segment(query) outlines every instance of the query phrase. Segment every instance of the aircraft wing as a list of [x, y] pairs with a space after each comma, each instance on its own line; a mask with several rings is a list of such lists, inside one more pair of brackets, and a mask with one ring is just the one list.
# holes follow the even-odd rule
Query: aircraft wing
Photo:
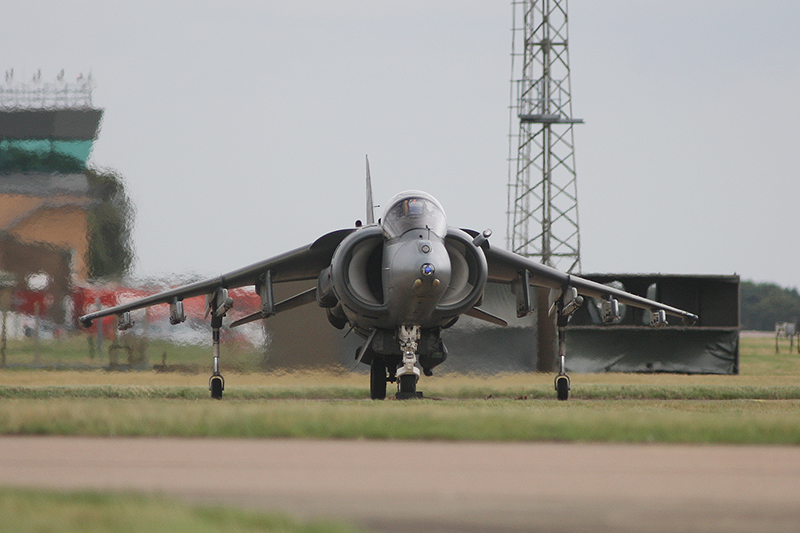
[[284, 282], [316, 279], [324, 268], [330, 265], [332, 256], [337, 246], [353, 229], [345, 229], [329, 233], [321, 237], [311, 244], [253, 264], [214, 278], [193, 283], [172, 289], [128, 303], [100, 310], [80, 317], [81, 324], [90, 326], [94, 319], [127, 312], [156, 305], [214, 293], [219, 287], [228, 289], [258, 284], [266, 272], [270, 271], [272, 282]]
[[682, 318], [685, 324], [690, 325], [696, 323], [699, 318], [695, 314], [617, 289], [573, 275], [565, 273], [509, 251], [491, 247], [486, 243], [483, 248], [487, 261], [489, 273], [488, 281], [511, 283], [517, 280], [520, 272], [525, 270], [529, 272], [531, 285], [558, 290], [568, 286], [574, 287], [580, 295], [598, 298], [614, 298], [621, 303], [648, 310], [663, 310], [666, 314]]

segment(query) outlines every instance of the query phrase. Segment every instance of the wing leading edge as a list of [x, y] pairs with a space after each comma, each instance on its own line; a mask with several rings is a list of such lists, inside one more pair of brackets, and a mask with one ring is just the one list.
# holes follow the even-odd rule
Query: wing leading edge
[[[345, 237], [356, 230], [352, 229], [345, 229], [329, 233], [321, 237], [311, 244], [230, 272], [217, 277], [193, 283], [172, 289], [125, 304], [103, 309], [80, 317], [80, 322], [88, 327], [95, 319], [113, 315], [118, 315], [135, 310], [204, 295], [209, 295], [221, 288], [228, 289], [251, 285], [255, 286], [264, 281], [264, 276], [269, 272], [273, 283], [316, 279], [324, 268], [329, 266], [334, 250]], [[278, 307], [277, 312], [287, 309]]]
[[697, 322], [698, 316], [692, 313], [617, 289], [576, 276], [559, 271], [530, 259], [508, 251], [490, 247], [487, 242], [483, 246], [489, 271], [489, 281], [511, 283], [518, 279], [520, 271], [525, 271], [529, 273], [531, 285], [548, 288], [555, 290], [562, 290], [566, 287], [572, 287], [577, 290], [580, 295], [604, 299], [613, 298], [624, 304], [652, 311], [663, 311], [669, 315], [682, 318], [685, 325], [691, 325]]

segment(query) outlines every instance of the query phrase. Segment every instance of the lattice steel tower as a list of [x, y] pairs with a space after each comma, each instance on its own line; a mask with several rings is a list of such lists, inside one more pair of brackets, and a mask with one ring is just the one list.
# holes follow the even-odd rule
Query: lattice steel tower
[[568, 49], [568, 29], [567, 0], [516, 0], [511, 2], [513, 10], [509, 148], [508, 208], [507, 249], [537, 259], [542, 263], [570, 272], [580, 272], [580, 249], [573, 125], [584, 120], [572, 118], [572, 106]]

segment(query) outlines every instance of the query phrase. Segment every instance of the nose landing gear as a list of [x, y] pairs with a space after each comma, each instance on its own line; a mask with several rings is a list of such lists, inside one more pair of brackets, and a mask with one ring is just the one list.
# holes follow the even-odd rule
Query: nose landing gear
[[403, 399], [422, 398], [422, 392], [416, 391], [416, 385], [419, 379], [421, 373], [420, 369], [416, 366], [418, 344], [420, 337], [420, 328], [417, 324], [413, 326], [399, 326], [397, 336], [403, 356], [402, 365], [397, 369], [396, 376], [398, 383], [398, 391], [396, 395], [396, 399]]

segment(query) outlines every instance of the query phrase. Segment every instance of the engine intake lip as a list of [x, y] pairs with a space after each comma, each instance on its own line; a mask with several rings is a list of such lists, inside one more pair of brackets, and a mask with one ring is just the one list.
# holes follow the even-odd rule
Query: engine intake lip
[[[436, 308], [437, 314], [444, 315], [459, 314], [472, 307], [481, 299], [488, 279], [488, 266], [483, 250], [475, 246], [467, 233], [451, 227], [444, 242], [450, 254], [462, 254], [465, 266], [469, 269], [467, 273], [468, 281], [464, 289], [466, 293], [466, 287], [471, 286], [469, 292], [463, 295], [457, 294], [444, 299]], [[451, 261], [451, 262], [455, 270], [455, 262]]]
[[[353, 280], [352, 276], [362, 267], [366, 265], [368, 257], [376, 247], [382, 246], [384, 237], [381, 228], [376, 226], [361, 229], [347, 236], [335, 251], [331, 263], [331, 283], [336, 297], [349, 309], [360, 315], [379, 316], [386, 312], [387, 308], [382, 299], [382, 294], [379, 300], [370, 290], [366, 279]], [[354, 264], [354, 260], [358, 263], [364, 264]]]

